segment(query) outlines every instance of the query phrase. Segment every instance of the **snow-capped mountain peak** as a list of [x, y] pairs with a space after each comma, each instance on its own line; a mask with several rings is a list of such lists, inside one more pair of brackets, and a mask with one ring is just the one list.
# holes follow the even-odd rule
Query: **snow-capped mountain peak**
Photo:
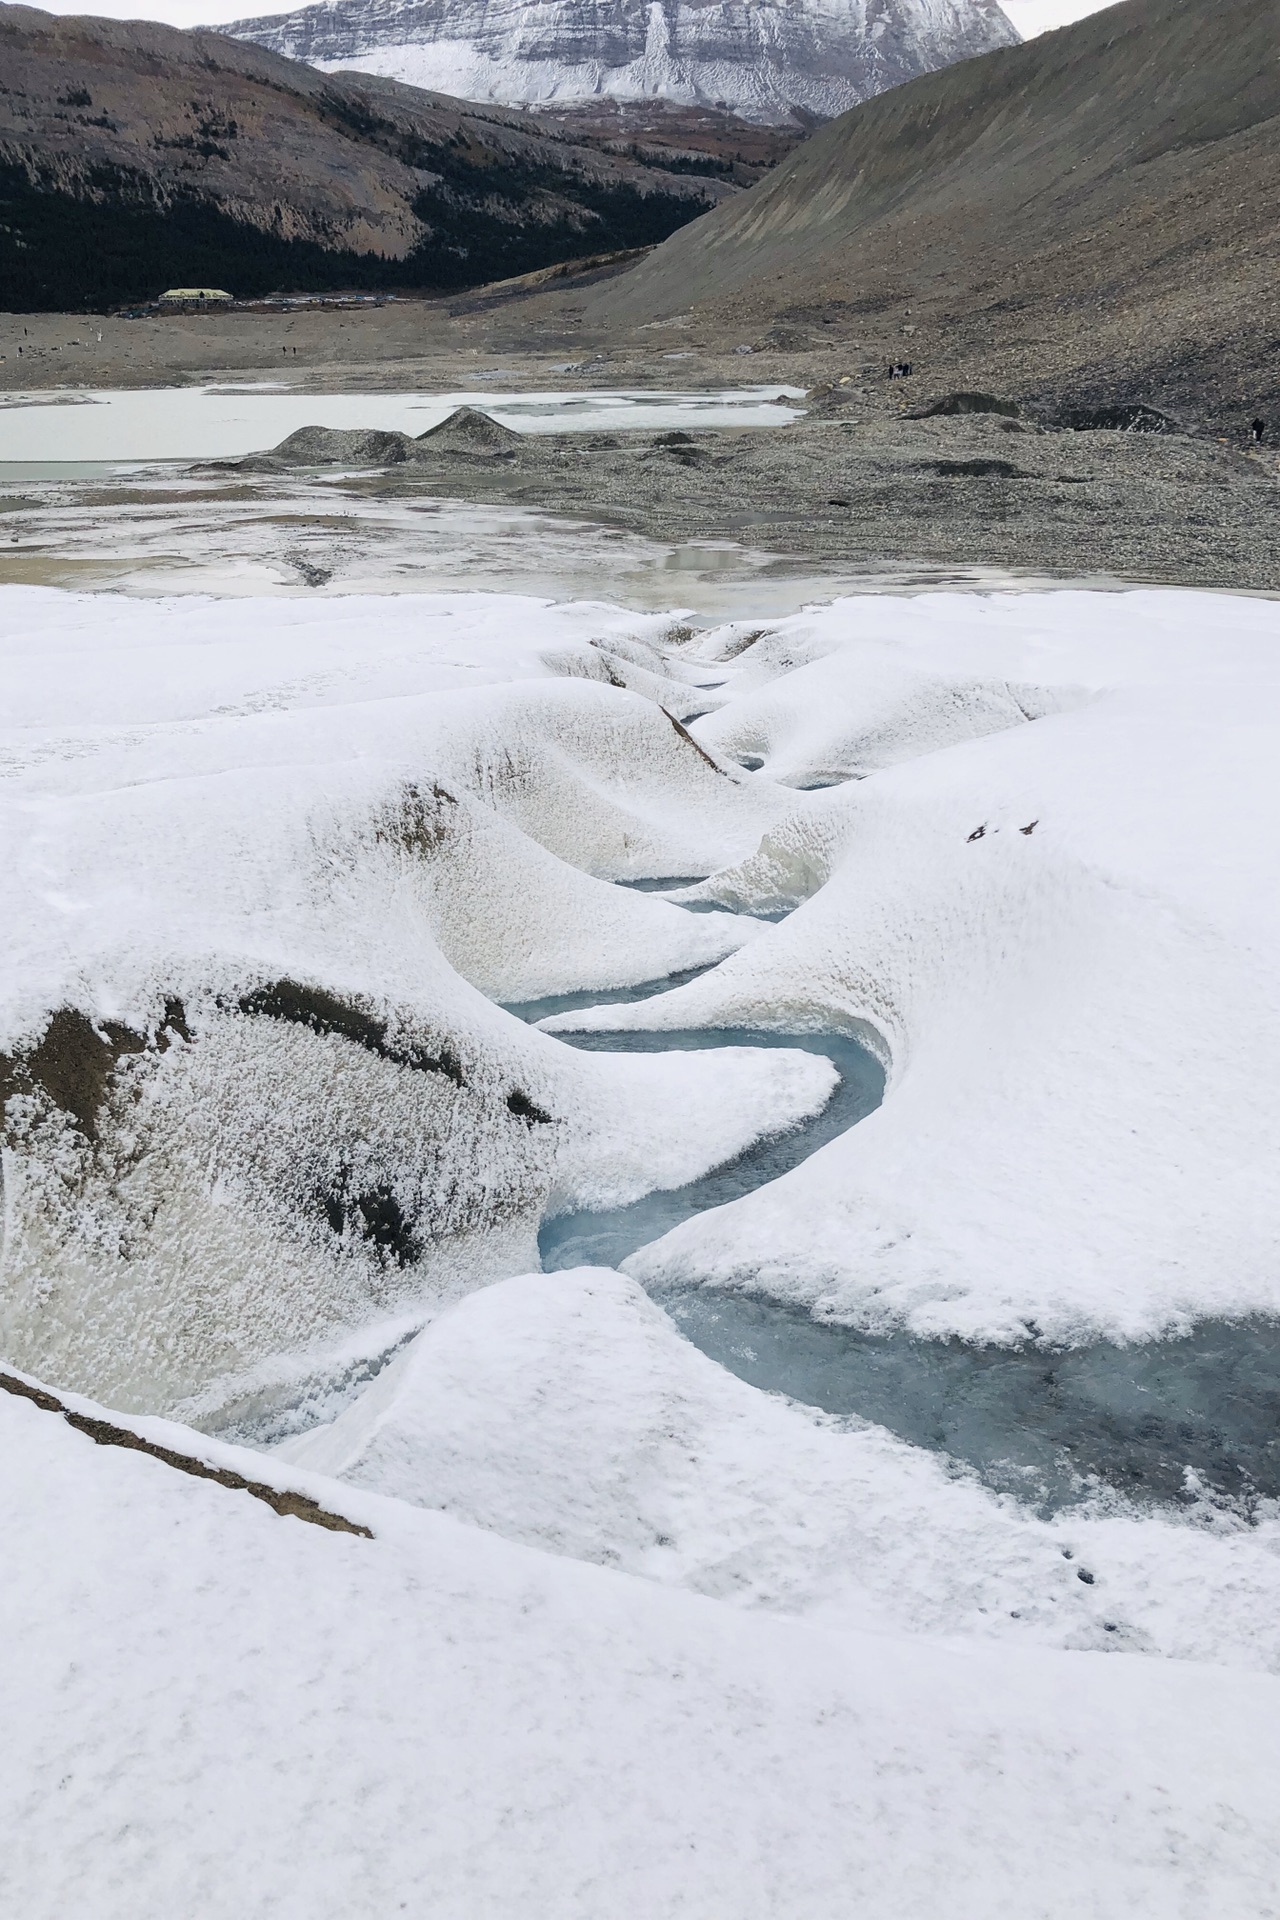
[[886, 89], [926, 72], [1016, 41], [1018, 35], [994, 0], [534, 0], [325, 0], [287, 14], [243, 19], [222, 30], [325, 69], [360, 69], [466, 99], [530, 105], [565, 104], [604, 97], [632, 101], [655, 99], [723, 109], [764, 124], [833, 116]]

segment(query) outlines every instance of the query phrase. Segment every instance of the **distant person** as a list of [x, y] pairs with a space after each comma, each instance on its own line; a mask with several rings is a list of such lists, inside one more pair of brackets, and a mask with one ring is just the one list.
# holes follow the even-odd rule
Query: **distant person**
[[1266, 422], [1260, 418], [1255, 418], [1250, 425], [1250, 438], [1253, 443], [1262, 443], [1266, 430]]

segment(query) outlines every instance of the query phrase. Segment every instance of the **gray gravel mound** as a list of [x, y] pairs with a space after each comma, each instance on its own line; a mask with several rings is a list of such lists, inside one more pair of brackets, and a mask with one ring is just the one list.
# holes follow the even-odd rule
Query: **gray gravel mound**
[[513, 454], [524, 438], [478, 409], [464, 406], [457, 409], [445, 420], [418, 437], [416, 444], [429, 454], [459, 453], [475, 457], [492, 457]]
[[416, 443], [412, 437], [399, 432], [370, 429], [341, 430], [308, 425], [294, 432], [267, 454], [256, 458], [287, 466], [342, 465], [355, 467], [399, 465], [416, 458]]

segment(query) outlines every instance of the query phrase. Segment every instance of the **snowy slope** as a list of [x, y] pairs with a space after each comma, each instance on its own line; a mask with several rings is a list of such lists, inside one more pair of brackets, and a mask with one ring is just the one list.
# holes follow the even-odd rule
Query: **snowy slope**
[[693, 1347], [635, 1283], [605, 1269], [514, 1277], [473, 1294], [437, 1318], [335, 1422], [290, 1441], [271, 1455], [554, 1552], [689, 1588], [738, 1607], [797, 1615], [833, 1628], [935, 1634], [1219, 1661], [1280, 1674], [1280, 1517], [1261, 1509], [1249, 1524], [1204, 1502], [1177, 1510], [1081, 1509], [1044, 1522], [1025, 1506], [958, 1475], [952, 1464], [871, 1426], [831, 1420], [747, 1385]]
[[[941, 1890], [955, 1920], [1065, 1920], [1077, 1914], [1260, 1920], [1277, 1912], [1280, 1680], [1216, 1667], [809, 1628], [532, 1551], [467, 1526], [306, 1475], [301, 1484], [373, 1529], [373, 1540], [319, 1530], [135, 1454], [98, 1447], [54, 1417], [0, 1393], [0, 1517], [12, 1576], [0, 1584], [0, 1649], [7, 1732], [0, 1755], [0, 1887], [26, 1920], [92, 1912], [95, 1920], [378, 1920], [403, 1910], [430, 1920], [592, 1920], [613, 1912], [686, 1920], [830, 1920], [863, 1911], [882, 1920], [936, 1920]], [[217, 1456], [253, 1473], [257, 1459], [226, 1449]]]
[[756, 122], [782, 122], [804, 113], [827, 118], [911, 77], [1018, 40], [995, 0], [788, 0], [743, 7], [730, 0], [612, 0], [612, 4], [584, 6], [577, 0], [544, 0], [532, 7], [501, 0], [336, 0], [286, 14], [243, 19], [221, 30], [326, 69], [376, 73], [469, 100], [535, 104], [608, 96], [625, 100], [659, 99], [725, 108]]

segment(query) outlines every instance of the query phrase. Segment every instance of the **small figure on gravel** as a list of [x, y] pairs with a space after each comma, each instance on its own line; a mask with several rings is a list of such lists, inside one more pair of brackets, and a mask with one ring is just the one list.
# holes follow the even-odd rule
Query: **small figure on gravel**
[[1260, 418], [1254, 418], [1250, 424], [1250, 440], [1257, 445], [1263, 441], [1266, 431], [1266, 422]]

